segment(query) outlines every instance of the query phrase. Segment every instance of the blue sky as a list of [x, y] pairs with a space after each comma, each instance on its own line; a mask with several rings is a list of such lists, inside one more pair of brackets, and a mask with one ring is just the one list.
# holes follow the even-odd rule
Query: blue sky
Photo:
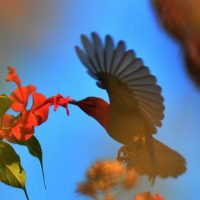
[[[69, 95], [77, 100], [90, 96], [97, 96], [107, 99], [107, 95], [104, 91], [97, 88], [94, 80], [88, 76], [85, 69], [79, 61], [74, 49], [74, 45], [80, 45], [80, 34], [89, 35], [93, 30], [103, 37], [107, 34], [112, 35], [115, 41], [122, 40], [126, 41], [127, 47], [135, 50], [137, 56], [143, 58], [145, 65], [149, 67], [152, 73], [157, 76], [158, 83], [162, 86], [166, 109], [163, 125], [159, 130], [156, 137], [185, 156], [188, 168], [187, 172], [178, 178], [164, 180], [158, 179], [152, 188], [145, 177], [139, 184], [136, 191], [145, 191], [160, 192], [167, 199], [179, 200], [196, 199], [199, 192], [198, 188], [200, 176], [199, 172], [200, 160], [198, 155], [200, 151], [199, 138], [200, 94], [186, 74], [182, 57], [182, 51], [175, 41], [166, 34], [158, 23], [149, 1], [145, 0], [136, 1], [128, 0], [124, 1], [120, 0], [75, 0], [71, 1], [51, 0], [36, 1], [30, 7], [31, 1], [25, 3], [21, 0], [25, 13], [11, 23], [1, 14], [2, 19], [0, 23], [2, 30], [0, 34], [0, 65], [2, 69], [0, 85], [2, 92], [11, 92], [14, 85], [2, 81], [6, 73], [5, 65], [15, 65], [24, 85], [32, 83], [37, 86], [38, 92], [44, 93], [47, 97], [60, 93], [65, 96]], [[43, 186], [41, 171], [38, 161], [31, 157], [25, 148], [14, 146], [21, 157], [22, 163], [27, 172], [27, 189], [31, 200], [41, 199], [45, 200], [86, 199], [74, 193], [77, 183], [84, 179], [85, 172], [92, 162], [101, 159], [114, 159], [120, 145], [109, 137], [101, 126], [94, 120], [75, 107], [70, 107], [71, 115], [67, 117], [64, 109], [60, 109], [56, 112], [51, 110], [48, 121], [41, 126], [36, 128], [36, 135], [43, 147], [44, 165], [47, 188], [46, 191]], [[17, 199], [25, 200], [23, 192], [0, 183], [0, 194], [2, 199], [11, 200]]]

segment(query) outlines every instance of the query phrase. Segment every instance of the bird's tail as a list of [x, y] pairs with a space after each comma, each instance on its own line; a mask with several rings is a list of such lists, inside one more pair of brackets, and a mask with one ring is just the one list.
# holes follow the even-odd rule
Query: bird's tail
[[178, 176], [186, 171], [186, 162], [183, 156], [169, 147], [155, 139], [156, 138], [152, 138], [152, 144], [151, 142], [134, 152], [134, 157], [133, 159], [128, 161], [128, 166], [133, 167], [137, 170], [140, 175], [148, 175], [150, 180], [150, 181], [154, 182], [156, 176], [159, 176], [163, 178], [172, 177], [176, 178]]
[[156, 154], [156, 150], [154, 146], [155, 144], [154, 139], [151, 135], [147, 135], [146, 138], [146, 143], [144, 147], [148, 153], [149, 155], [149, 162], [151, 163], [152, 175], [153, 176], [149, 177], [150, 180], [152, 184], [153, 184], [157, 175], [157, 163]]

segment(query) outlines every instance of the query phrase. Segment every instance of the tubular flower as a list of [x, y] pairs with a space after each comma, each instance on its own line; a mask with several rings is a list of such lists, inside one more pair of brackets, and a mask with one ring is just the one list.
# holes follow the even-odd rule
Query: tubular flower
[[[16, 83], [17, 87], [11, 94], [9, 98], [13, 100], [11, 107], [15, 112], [19, 112], [18, 116], [14, 117], [9, 115], [4, 115], [1, 122], [0, 134], [0, 138], [4, 138], [11, 142], [16, 142], [16, 140], [21, 141], [25, 141], [29, 139], [33, 136], [34, 132], [34, 127], [39, 125], [43, 123], [47, 120], [49, 112], [49, 107], [54, 104], [54, 111], [60, 106], [64, 107], [69, 115], [68, 102], [72, 100], [70, 97], [63, 98], [61, 94], [48, 98], [47, 98], [42, 94], [36, 92], [36, 88], [34, 85], [22, 86], [18, 75], [17, 75], [14, 67], [8, 67], [9, 72], [6, 78], [7, 81], [11, 81]], [[33, 101], [31, 108], [28, 110], [27, 108], [29, 97], [32, 97]]]
[[6, 81], [15, 82], [18, 87], [11, 93], [10, 97], [13, 101], [13, 103], [11, 107], [15, 112], [19, 112], [23, 111], [26, 107], [28, 103], [28, 99], [33, 92], [36, 91], [36, 87], [32, 85], [27, 85], [29, 86], [22, 87], [21, 82], [18, 75], [17, 75], [16, 71], [14, 67], [8, 67], [8, 73], [6, 77]]
[[30, 123], [36, 126], [41, 124], [45, 122], [47, 120], [49, 111], [49, 107], [53, 104], [50, 102], [49, 103], [47, 99], [43, 94], [37, 93], [36, 92], [32, 94], [33, 100], [33, 104], [30, 110], [30, 114], [29, 116], [28, 123]]
[[34, 133], [34, 126], [32, 124], [28, 123], [28, 120], [30, 112], [26, 110], [24, 110], [21, 115], [17, 120], [17, 121], [11, 129], [11, 132], [15, 138], [19, 141], [25, 141], [31, 138]]
[[17, 75], [16, 71], [14, 67], [9, 66], [7, 67], [9, 72], [8, 73], [6, 77], [6, 81], [11, 81], [16, 83], [18, 87], [21, 87], [21, 82], [18, 75]]
[[68, 116], [70, 113], [68, 107], [68, 103], [74, 99], [71, 99], [68, 95], [66, 98], [62, 98], [64, 97], [60, 94], [56, 94], [58, 95], [54, 97], [54, 111], [56, 111], [59, 106], [61, 106], [65, 108]]
[[[25, 110], [21, 111], [21, 115], [18, 120], [18, 121], [12, 129], [13, 132], [15, 137], [19, 140], [27, 140], [31, 138], [34, 133], [34, 126], [36, 126], [40, 125], [45, 122], [48, 118], [49, 111], [49, 107], [52, 105], [54, 105], [54, 102], [57, 97], [58, 96], [47, 98], [42, 94], [40, 93], [34, 92], [32, 93], [33, 103], [31, 109], [29, 110], [23, 109]], [[69, 111], [67, 106], [68, 102], [68, 98], [62, 98], [57, 104], [58, 106], [62, 106], [66, 108], [67, 110], [68, 115], [69, 115]]]
[[[35, 109], [38, 105], [39, 103], [43, 103], [43, 101], [47, 99], [46, 98], [45, 96], [35, 92], [36, 91], [36, 87], [32, 85], [30, 85], [23, 87], [19, 78], [16, 72], [14, 67], [9, 67], [8, 70], [9, 70], [8, 74], [6, 78], [7, 81], [12, 81], [16, 83], [18, 87], [11, 93], [10, 97], [13, 101], [13, 103], [10, 107], [16, 112], [20, 112], [20, 114], [12, 125], [10, 125], [10, 134], [18, 140], [21, 141], [27, 140], [31, 138], [34, 133], [34, 126], [38, 125], [45, 121], [47, 121], [46, 120], [48, 116], [47, 105], [49, 108], [50, 104], [46, 104], [42, 107], [39, 108], [41, 109]], [[25, 109], [27, 108], [28, 100], [31, 95], [33, 99], [33, 104], [30, 110]]]
[[11, 107], [15, 112], [19, 112], [23, 111], [26, 107], [28, 103], [28, 100], [30, 96], [34, 91], [35, 93], [36, 87], [32, 85], [29, 85], [25, 87], [20, 87], [16, 89], [12, 92], [10, 97], [13, 101], [13, 103]]
[[43, 95], [35, 92], [32, 94], [33, 102], [32, 106], [30, 110], [24, 109], [21, 113], [17, 121], [13, 126], [11, 130], [14, 136], [17, 140], [22, 141], [30, 139], [34, 133], [34, 126], [40, 125], [41, 124], [46, 121], [48, 117], [49, 107], [52, 104], [50, 103], [45, 103], [47, 98]]

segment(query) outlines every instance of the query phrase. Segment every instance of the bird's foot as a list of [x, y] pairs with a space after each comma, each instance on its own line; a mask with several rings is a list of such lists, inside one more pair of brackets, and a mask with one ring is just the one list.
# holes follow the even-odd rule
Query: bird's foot
[[127, 145], [123, 146], [119, 149], [117, 156], [117, 160], [123, 162], [123, 161], [127, 161], [131, 158], [133, 158], [134, 154], [133, 153], [129, 147], [130, 146], [125, 146]]

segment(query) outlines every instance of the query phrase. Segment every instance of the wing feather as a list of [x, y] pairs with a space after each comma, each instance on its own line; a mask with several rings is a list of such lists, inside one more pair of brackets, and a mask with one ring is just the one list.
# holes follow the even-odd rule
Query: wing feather
[[119, 41], [117, 46], [114, 52], [114, 54], [111, 65], [108, 67], [110, 68], [108, 74], [109, 72], [112, 76], [113, 75], [116, 69], [116, 68], [120, 62], [123, 58], [126, 50], [125, 43], [123, 41]]
[[119, 78], [123, 81], [124, 81], [124, 79], [128, 76], [132, 74], [139, 69], [140, 69], [140, 68], [143, 64], [142, 60], [138, 58], [135, 58], [131, 64], [119, 74]]
[[86, 67], [89, 71], [91, 71], [90, 75], [91, 74], [95, 74], [97, 72], [94, 67], [90, 62], [89, 58], [86, 56], [85, 52], [80, 49], [79, 47], [74, 47], [76, 48], [76, 52], [82, 62]]
[[105, 52], [104, 56], [105, 55], [104, 59], [105, 67], [105, 73], [108, 73], [109, 72], [109, 68], [111, 65], [112, 59], [114, 55], [114, 43], [111, 36], [109, 35], [106, 36], [105, 47]]
[[83, 45], [89, 60], [96, 72], [96, 73], [100, 71], [100, 69], [97, 62], [95, 55], [94, 49], [90, 41], [86, 36], [82, 35], [81, 37], [82, 43]]
[[102, 44], [101, 40], [97, 34], [93, 32], [92, 35], [94, 49], [94, 53], [95, 57], [94, 59], [96, 59], [99, 67], [101, 71], [105, 71], [104, 62], [104, 48]]
[[125, 107], [131, 111], [139, 111], [141, 115], [154, 130], [156, 126], [157, 127], [161, 126], [161, 122], [164, 116], [163, 114], [164, 108], [163, 102], [164, 100], [161, 94], [161, 87], [157, 85], [156, 77], [151, 74], [149, 68], [144, 65], [142, 59], [136, 57], [133, 50], [126, 50], [126, 46], [124, 41], [119, 41], [115, 47], [112, 37], [108, 34], [105, 39], [105, 44], [103, 44], [98, 34], [93, 32], [90, 39], [84, 35], [81, 36], [81, 40], [84, 48], [82, 51], [79, 47], [76, 47], [76, 51], [81, 61], [86, 67], [89, 73], [92, 77], [98, 81], [97, 84], [100, 87], [107, 90], [112, 108], [123, 109]]

